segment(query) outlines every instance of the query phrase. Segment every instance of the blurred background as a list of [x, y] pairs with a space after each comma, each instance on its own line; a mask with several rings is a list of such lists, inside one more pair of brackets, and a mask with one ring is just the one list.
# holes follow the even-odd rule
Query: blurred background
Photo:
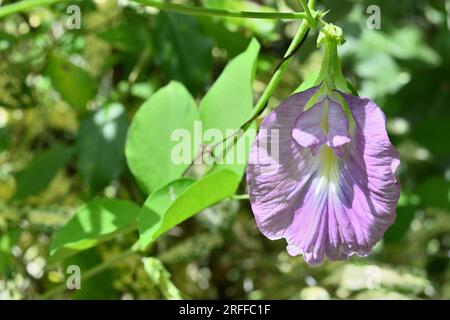
[[[229, 60], [244, 50], [252, 37], [256, 37], [262, 45], [254, 86], [255, 100], [260, 94], [295, 33], [300, 22], [196, 17], [161, 12], [135, 5], [131, 1], [97, 0], [73, 3], [81, 8], [81, 28], [71, 29], [77, 21], [68, 21], [67, 2], [0, 19], [0, 299], [72, 298], [77, 299], [148, 299], [181, 297], [202, 299], [450, 299], [450, 4], [448, 0], [347, 1], [318, 0], [317, 8], [330, 11], [325, 19], [342, 27], [347, 41], [340, 51], [345, 73], [360, 94], [376, 101], [387, 115], [389, 135], [401, 154], [399, 174], [402, 191], [395, 224], [367, 258], [352, 257], [346, 262], [326, 263], [316, 268], [308, 267], [300, 257], [287, 256], [284, 241], [269, 241], [258, 232], [247, 200], [225, 201], [198, 214], [160, 238], [148, 254], [157, 258], [144, 267], [138, 257], [130, 256], [83, 282], [82, 289], [69, 293], [56, 289], [67, 277], [65, 265], [76, 264], [87, 270], [130, 247], [137, 239], [137, 232], [111, 240], [69, 259], [62, 265], [49, 265], [47, 261], [51, 236], [69, 219], [75, 208], [97, 196], [129, 199], [142, 205], [144, 199], [126, 165], [123, 151], [128, 125], [138, 107], [160, 87], [172, 80], [181, 81], [197, 99], [201, 98]], [[305, 78], [320, 68], [321, 54], [315, 44], [317, 33], [311, 32], [306, 42], [287, 70], [269, 105], [275, 106], [297, 88]], [[216, 8], [252, 11], [301, 11], [298, 0], [193, 0], [180, 3]], [[111, 121], [117, 129], [112, 137], [106, 134], [98, 109], [115, 102], [120, 110]], [[367, 27], [368, 5], [379, 5], [381, 20], [380, 29], [371, 30]], [[245, 180], [240, 191], [245, 192]]]

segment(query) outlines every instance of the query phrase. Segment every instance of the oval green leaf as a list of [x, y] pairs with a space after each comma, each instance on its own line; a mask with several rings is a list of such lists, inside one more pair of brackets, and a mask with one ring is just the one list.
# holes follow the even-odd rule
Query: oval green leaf
[[72, 63], [64, 56], [62, 54], [52, 53], [49, 57], [46, 73], [50, 78], [54, 88], [58, 91], [63, 99], [73, 107], [81, 109], [85, 108], [87, 103], [95, 96], [95, 85], [91, 76], [87, 71]]
[[138, 220], [140, 236], [140, 247], [145, 248], [162, 234], [204, 209], [209, 207], [214, 204], [233, 195], [240, 181], [240, 177], [230, 170], [225, 169], [209, 174], [197, 181], [190, 179], [182, 179], [174, 181], [168, 184], [149, 196], [144, 205]]
[[219, 77], [201, 101], [200, 106], [200, 117], [203, 123], [204, 130], [211, 129], [220, 130], [224, 136], [227, 129], [237, 129], [249, 119], [252, 113], [253, 104], [252, 83], [254, 76], [256, 63], [260, 46], [257, 40], [253, 39], [250, 43], [245, 51], [229, 62]]
[[189, 154], [183, 154], [183, 159], [174, 159], [172, 154], [179, 143], [176, 139], [192, 138], [194, 134], [194, 121], [198, 119], [198, 112], [194, 101], [192, 97], [182, 84], [176, 82], [172, 82], [156, 92], [142, 105], [134, 117], [128, 135], [126, 146], [126, 159], [131, 171], [144, 192], [148, 194], [171, 181], [180, 178], [196, 154], [199, 143], [190, 142]]
[[52, 262], [62, 260], [79, 252], [95, 246], [99, 243], [110, 239], [120, 233], [127, 233], [137, 228], [137, 218], [140, 212], [141, 208], [135, 204], [127, 201], [114, 199], [103, 198], [88, 203], [79, 208], [74, 215], [63, 228], [58, 231], [51, 244], [50, 251], [50, 258]]

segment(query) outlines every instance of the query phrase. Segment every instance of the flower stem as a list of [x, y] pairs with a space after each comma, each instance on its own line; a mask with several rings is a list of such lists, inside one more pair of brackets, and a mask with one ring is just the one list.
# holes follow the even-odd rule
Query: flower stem
[[306, 0], [300, 0], [302, 6], [305, 12], [306, 16], [307, 19], [310, 24], [311, 29], [312, 28], [316, 26], [316, 21], [312, 14], [310, 9], [306, 2]]
[[[284, 56], [284, 59], [275, 72], [269, 82], [258, 101], [253, 111], [253, 115], [249, 123], [256, 118], [265, 108], [269, 100], [280, 81], [283, 74], [292, 58], [292, 54], [298, 47], [309, 30], [309, 24], [307, 20], [303, 20], [301, 25], [287, 50]], [[308, 7], [313, 10], [315, 5], [316, 0], [309, 0]]]
[[132, 0], [135, 2], [140, 3], [147, 6], [154, 7], [166, 11], [186, 14], [191, 15], [216, 16], [238, 18], [268, 19], [304, 19], [307, 17], [306, 13], [300, 12], [291, 12], [293, 13], [285, 12], [262, 12], [240, 11], [233, 11], [227, 10], [206, 8], [193, 6], [170, 3], [160, 1], [148, 0]]

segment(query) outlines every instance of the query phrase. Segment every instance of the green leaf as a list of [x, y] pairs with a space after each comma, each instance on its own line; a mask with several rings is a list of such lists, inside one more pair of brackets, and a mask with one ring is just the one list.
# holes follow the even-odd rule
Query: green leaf
[[450, 209], [450, 181], [445, 180], [444, 177], [438, 176], [434, 176], [436, 177], [431, 177], [422, 182], [417, 188], [416, 191], [421, 200], [421, 203], [423, 206], [430, 207], [446, 209]]
[[128, 128], [128, 118], [122, 105], [115, 103], [102, 109], [91, 115], [81, 122], [77, 138], [76, 145], [77, 154], [78, 158], [77, 165], [79, 172], [84, 181], [94, 190], [100, 190], [119, 177], [122, 171], [124, 164], [124, 150], [127, 130]]
[[47, 75], [49, 76], [55, 89], [59, 92], [64, 100], [74, 107], [81, 109], [85, 108], [87, 103], [95, 96], [95, 85], [93, 79], [87, 71], [71, 63], [67, 58], [60, 54], [52, 53], [49, 57], [48, 64], [46, 70]]
[[29, 196], [38, 194], [44, 191], [53, 179], [59, 170], [65, 166], [71, 158], [73, 154], [73, 149], [67, 146], [58, 144], [38, 155], [22, 170], [16, 173], [15, 177], [17, 185], [17, 189], [15, 195], [15, 199], [21, 199]]
[[213, 129], [219, 129], [224, 136], [226, 129], [237, 129], [249, 119], [251, 115], [253, 104], [252, 83], [254, 75], [257, 58], [260, 46], [257, 40], [253, 39], [245, 51], [230, 62], [201, 101], [200, 106], [200, 116], [203, 123], [204, 130]]
[[[233, 135], [236, 129], [240, 128], [251, 116], [253, 107], [252, 83], [260, 46], [257, 40], [253, 39], [248, 46], [246, 50], [230, 62], [202, 100], [200, 104], [200, 117], [202, 121], [204, 131], [210, 130], [211, 133], [216, 132], [209, 139], [205, 137], [204, 143], [210, 145], [215, 145], [225, 138]], [[232, 170], [241, 178], [244, 173], [250, 147], [255, 137], [255, 133], [256, 127], [252, 127], [244, 134], [239, 134], [218, 145], [214, 150], [214, 154], [217, 164], [215, 170], [220, 170], [224, 168]]]
[[58, 231], [52, 242], [50, 250], [51, 261], [59, 261], [75, 254], [79, 252], [95, 246], [99, 243], [110, 239], [120, 233], [124, 233], [132, 231], [136, 229], [137, 218], [141, 209], [136, 204], [126, 201], [121, 200], [104, 198], [105, 199], [98, 199], [86, 204], [78, 209], [75, 214], [63, 228]]
[[129, 167], [142, 189], [148, 194], [161, 186], [181, 177], [184, 171], [188, 168], [190, 163], [195, 156], [200, 143], [191, 142], [186, 154], [182, 154], [185, 160], [177, 161], [171, 156], [179, 143], [176, 139], [172, 139], [172, 135], [177, 132], [184, 134], [190, 138], [194, 136], [194, 121], [198, 120], [198, 113], [195, 102], [187, 90], [180, 83], [172, 82], [170, 84], [153, 94], [140, 108], [134, 117], [129, 131], [126, 146], [126, 156]]
[[145, 202], [141, 213], [138, 220], [140, 236], [140, 247], [145, 248], [162, 234], [189, 218], [200, 211], [220, 201], [233, 195], [240, 181], [240, 177], [232, 171], [224, 169], [210, 174], [197, 181], [190, 179], [182, 179], [174, 181], [161, 188], [150, 195]]
[[212, 43], [211, 39], [204, 35], [197, 20], [189, 16], [179, 14], [160, 12], [155, 22], [154, 34], [155, 62], [162, 67], [166, 76], [170, 79], [176, 80], [182, 82], [191, 92], [195, 93], [203, 89], [210, 78], [210, 72], [212, 64]]
[[189, 178], [182, 178], [171, 182], [152, 193], [147, 199], [138, 218], [138, 224], [140, 236], [140, 244], [143, 248], [152, 242], [157, 238], [156, 234], [162, 225], [164, 215], [179, 196], [189, 188], [197, 180]]

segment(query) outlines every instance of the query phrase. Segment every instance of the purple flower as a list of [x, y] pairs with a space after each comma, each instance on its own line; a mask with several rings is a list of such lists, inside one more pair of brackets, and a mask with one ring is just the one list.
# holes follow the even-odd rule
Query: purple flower
[[[312, 265], [320, 264], [326, 256], [331, 260], [343, 260], [354, 254], [365, 257], [395, 219], [395, 212], [399, 196], [399, 187], [394, 173], [399, 164], [399, 156], [389, 140], [385, 127], [385, 115], [373, 101], [336, 91], [332, 95], [321, 98], [305, 111], [305, 106], [317, 91], [317, 87], [289, 97], [263, 121], [259, 134], [251, 149], [247, 174], [250, 200], [257, 224], [261, 232], [271, 240], [286, 238], [288, 253], [293, 256], [303, 254], [305, 261]], [[340, 95], [348, 106], [348, 115], [336, 98]]]

